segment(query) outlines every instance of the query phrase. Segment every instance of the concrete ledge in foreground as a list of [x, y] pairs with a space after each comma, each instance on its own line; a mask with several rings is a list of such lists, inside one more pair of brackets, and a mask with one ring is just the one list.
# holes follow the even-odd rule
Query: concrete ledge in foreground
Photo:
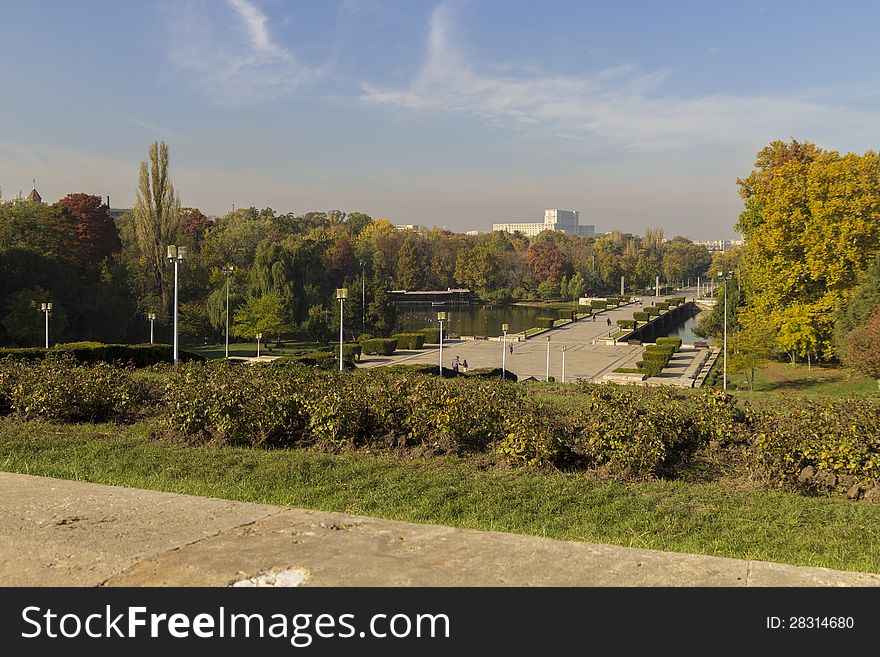
[[0, 584], [9, 585], [211, 586], [292, 584], [312, 586], [880, 586], [880, 575], [575, 542], [495, 532], [486, 532], [149, 491], [5, 473], [0, 473]]

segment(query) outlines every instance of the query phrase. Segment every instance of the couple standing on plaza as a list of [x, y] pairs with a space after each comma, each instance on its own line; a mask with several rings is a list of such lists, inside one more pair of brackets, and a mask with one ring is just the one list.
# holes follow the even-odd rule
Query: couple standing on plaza
[[451, 363], [451, 369], [456, 372], [460, 371], [467, 372], [469, 367], [467, 360], [465, 358], [462, 362], [457, 354]]

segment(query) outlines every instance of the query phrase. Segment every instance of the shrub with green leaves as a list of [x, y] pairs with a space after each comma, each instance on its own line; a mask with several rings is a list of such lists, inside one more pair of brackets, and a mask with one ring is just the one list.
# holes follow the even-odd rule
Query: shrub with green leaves
[[425, 345], [425, 335], [421, 333], [399, 333], [391, 336], [392, 338], [397, 340], [397, 348], [400, 349], [412, 349], [410, 350], [420, 349]]
[[617, 319], [617, 324], [620, 328], [625, 329], [635, 329], [637, 324], [635, 320]]
[[755, 413], [752, 420], [754, 435], [753, 451], [756, 465], [780, 485], [809, 488], [815, 485], [813, 481], [800, 479], [801, 472], [808, 466], [836, 477], [848, 475], [864, 482], [880, 479], [880, 400], [860, 397], [849, 399], [817, 402], [813, 400], [790, 400], [785, 412], [764, 411]]
[[536, 317], [535, 320], [536, 326], [539, 328], [553, 328], [556, 320], [551, 317]]
[[393, 338], [374, 338], [361, 342], [362, 354], [373, 355], [392, 355], [397, 348], [397, 340]]
[[652, 317], [656, 317], [660, 315], [662, 311], [659, 307], [655, 306], [648, 306], [644, 308], [644, 312], [648, 314], [648, 315]]
[[667, 302], [657, 302], [655, 305], [663, 311], [665, 311], [669, 309], [669, 303]]
[[131, 371], [104, 363], [97, 363], [90, 366], [80, 365], [68, 357], [51, 357], [31, 364], [22, 363], [17, 368], [5, 369], [4, 382], [0, 384], [6, 391], [0, 397], [7, 397], [9, 409], [24, 419], [39, 419], [62, 422], [130, 421], [139, 415], [156, 400], [156, 392], [148, 380], [134, 377]]
[[650, 320], [650, 316], [647, 312], [643, 311], [635, 311], [633, 314], [633, 319], [642, 322], [646, 322]]
[[604, 310], [608, 307], [607, 301], [603, 300], [594, 299], [590, 301], [590, 306], [594, 311], [599, 310]]
[[681, 348], [682, 342], [682, 338], [678, 337], [658, 337], [655, 341], [656, 345], [661, 346], [672, 346], [676, 352]]
[[512, 463], [536, 466], [543, 466], [560, 464], [568, 460], [570, 454], [571, 436], [571, 428], [566, 422], [541, 404], [534, 403], [505, 409], [505, 432], [501, 440], [496, 443], [494, 451]]
[[424, 334], [425, 338], [425, 344], [439, 344], [440, 338], [440, 328], [424, 328], [417, 332]]

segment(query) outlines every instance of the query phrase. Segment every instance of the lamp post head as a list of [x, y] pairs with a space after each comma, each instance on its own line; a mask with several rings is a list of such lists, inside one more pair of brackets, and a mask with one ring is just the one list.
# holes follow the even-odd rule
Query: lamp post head
[[188, 247], [184, 246], [177, 246], [177, 259], [182, 261], [187, 258], [188, 252]]
[[167, 258], [172, 261], [178, 257], [178, 249], [176, 245], [167, 245]]
[[336, 290], [336, 299], [339, 300], [343, 300], [347, 299], [347, 292], [348, 292], [347, 288], [339, 288], [337, 289]]
[[151, 312], [152, 313], [148, 313], [147, 318], [148, 316], [148, 320], [152, 321], [156, 319], [156, 314]]
[[263, 336], [262, 333], [257, 333], [256, 335], [256, 339], [259, 340], [261, 340]]
[[502, 327], [502, 331], [506, 333], [509, 329], [509, 324], [507, 323], [503, 323], [501, 329]]
[[447, 318], [447, 314], [445, 311], [441, 311], [437, 313], [437, 319], [442, 322], [446, 320]]
[[222, 270], [227, 276], [233, 273], [235, 269], [234, 265], [223, 266]]
[[549, 336], [548, 337], [547, 335], [546, 340], [548, 343], [551, 341], [551, 337]]

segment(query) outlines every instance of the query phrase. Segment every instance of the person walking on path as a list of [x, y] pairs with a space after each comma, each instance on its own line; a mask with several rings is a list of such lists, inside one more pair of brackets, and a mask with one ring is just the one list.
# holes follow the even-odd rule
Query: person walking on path
[[514, 349], [513, 342], [512, 342], [510, 343], [509, 344], [509, 351], [511, 355], [514, 353]]
[[607, 326], [611, 327], [611, 321], [610, 317], [608, 318], [607, 319]]
[[454, 372], [458, 372], [459, 370], [459, 357], [460, 356], [456, 355], [451, 364], [451, 368]]

